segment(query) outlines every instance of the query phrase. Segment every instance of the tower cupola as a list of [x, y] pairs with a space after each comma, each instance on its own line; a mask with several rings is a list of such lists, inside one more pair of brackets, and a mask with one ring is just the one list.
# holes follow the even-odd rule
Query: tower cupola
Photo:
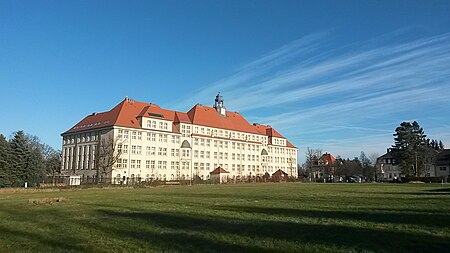
[[223, 116], [226, 116], [226, 108], [225, 108], [223, 103], [224, 101], [223, 96], [220, 95], [220, 92], [218, 92], [217, 96], [216, 94], [215, 102], [213, 107], [215, 108], [217, 112]]

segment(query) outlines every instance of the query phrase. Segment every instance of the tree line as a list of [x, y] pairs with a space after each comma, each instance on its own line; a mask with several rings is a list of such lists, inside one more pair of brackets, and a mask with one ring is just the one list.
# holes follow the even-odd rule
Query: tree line
[[348, 158], [343, 158], [337, 155], [334, 163], [321, 166], [318, 161], [323, 157], [323, 153], [321, 149], [315, 149], [307, 147], [305, 154], [306, 154], [306, 160], [302, 167], [301, 175], [306, 178], [310, 177], [319, 170], [322, 175], [320, 178], [331, 179], [337, 180], [336, 177], [360, 176], [370, 181], [376, 180], [376, 171], [375, 166], [379, 153], [373, 153], [366, 155], [364, 151], [361, 151], [360, 156], [352, 159]]
[[[416, 120], [414, 122], [403, 122], [395, 129], [394, 138], [394, 145], [392, 145], [390, 151], [396, 162], [402, 168], [402, 173], [406, 176], [419, 176], [424, 175], [425, 165], [428, 159], [444, 148], [443, 141], [428, 138], [423, 129]], [[322, 177], [326, 178], [330, 176], [362, 176], [369, 180], [377, 180], [377, 174], [376, 167], [377, 159], [380, 155], [377, 153], [371, 153], [368, 157], [362, 150], [359, 157], [351, 159], [344, 159], [338, 156], [333, 164], [329, 164], [325, 166], [319, 166], [318, 162], [322, 156], [322, 150], [308, 147], [305, 152], [306, 160], [302, 167], [302, 173], [304, 177], [310, 176], [314, 171], [321, 170]]]
[[25, 182], [30, 186], [37, 186], [47, 175], [54, 175], [60, 171], [61, 161], [61, 152], [52, 148], [48, 145], [41, 142], [38, 137], [28, 134], [23, 131], [18, 131], [13, 133], [11, 138], [7, 138], [2, 134], [0, 134], [0, 187], [20, 187], [24, 186]]

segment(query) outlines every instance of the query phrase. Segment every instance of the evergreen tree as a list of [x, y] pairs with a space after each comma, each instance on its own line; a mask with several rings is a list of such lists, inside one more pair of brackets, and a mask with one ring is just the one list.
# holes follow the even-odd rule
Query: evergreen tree
[[426, 136], [423, 130], [415, 120], [413, 123], [407, 122], [402, 122], [399, 127], [396, 128], [394, 136], [395, 144], [392, 146], [395, 157], [396, 155], [397, 163], [401, 166], [403, 174], [411, 176], [418, 176], [422, 174], [424, 168], [423, 164], [425, 153], [425, 149], [427, 145]]
[[15, 133], [13, 138], [9, 141], [10, 149], [10, 164], [12, 172], [10, 177], [11, 185], [17, 187], [22, 186], [26, 182], [27, 172], [29, 166], [28, 164], [31, 154], [28, 147], [25, 135], [23, 131], [19, 131]]
[[0, 135], [0, 188], [3, 187], [7, 187], [11, 186], [11, 172], [9, 164], [9, 156], [10, 154], [9, 145], [5, 137], [1, 133]]

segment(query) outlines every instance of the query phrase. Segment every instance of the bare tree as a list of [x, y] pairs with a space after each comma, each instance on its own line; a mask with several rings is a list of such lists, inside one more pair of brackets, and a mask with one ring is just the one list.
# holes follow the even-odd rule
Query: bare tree
[[322, 150], [318, 149], [313, 149], [309, 147], [307, 147], [307, 149], [305, 153], [306, 155], [305, 169], [309, 171], [306, 172], [311, 176], [312, 171], [314, 163], [316, 163], [318, 159], [322, 156]]
[[102, 138], [100, 136], [95, 152], [95, 166], [97, 173], [97, 178], [101, 177], [100, 176], [105, 178], [112, 175], [113, 166], [117, 163], [123, 151], [117, 146], [119, 145], [118, 140], [111, 135], [108, 135]]
[[373, 166], [375, 166], [377, 161], [378, 157], [380, 157], [380, 154], [377, 152], [373, 152], [368, 155], [368, 159], [370, 160], [370, 164]]

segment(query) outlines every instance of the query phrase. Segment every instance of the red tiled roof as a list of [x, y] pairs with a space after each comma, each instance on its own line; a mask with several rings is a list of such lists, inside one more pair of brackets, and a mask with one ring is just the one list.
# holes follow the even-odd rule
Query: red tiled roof
[[336, 159], [334, 156], [328, 153], [325, 153], [325, 155], [324, 153], [320, 159], [326, 161], [328, 165], [329, 164], [330, 165], [335, 163]]
[[221, 167], [220, 166], [218, 167], [211, 172], [210, 171], [210, 175], [220, 174], [225, 173], [229, 173], [229, 172], [225, 170]]
[[[109, 111], [90, 115], [86, 117], [70, 129], [62, 134], [91, 130], [113, 126], [118, 126], [134, 128], [141, 128], [139, 117], [147, 117], [172, 121], [172, 126], [173, 132], [178, 133], [180, 132], [174, 123], [190, 123], [204, 126], [224, 129], [249, 133], [269, 136], [269, 142], [271, 145], [271, 137], [285, 138], [270, 126], [255, 124], [251, 125], [243, 116], [236, 112], [226, 112], [226, 116], [219, 115], [214, 108], [197, 104], [186, 113], [164, 109], [155, 104], [135, 101], [131, 99], [126, 98]], [[287, 147], [296, 148], [288, 140]]]
[[283, 138], [285, 138], [280, 134], [274, 129], [270, 126], [268, 126], [254, 123], [253, 126], [258, 132], [259, 133], [270, 137]]
[[298, 148], [292, 144], [292, 143], [287, 140], [286, 141], [287, 147], [292, 148]]
[[176, 112], [175, 115], [175, 120], [176, 122], [187, 123], [191, 123], [191, 121], [188, 115], [187, 114], [187, 113], [180, 112]]
[[238, 131], [255, 134], [259, 134], [259, 132], [254, 129], [252, 125], [247, 122], [239, 113], [235, 112], [231, 112], [227, 111], [225, 116], [219, 115], [214, 108], [197, 104], [190, 110], [187, 113], [193, 124], [224, 129]]
[[164, 109], [155, 104], [148, 104], [141, 112], [138, 116], [143, 117], [157, 118], [157, 119], [174, 121], [176, 112], [174, 111]]

